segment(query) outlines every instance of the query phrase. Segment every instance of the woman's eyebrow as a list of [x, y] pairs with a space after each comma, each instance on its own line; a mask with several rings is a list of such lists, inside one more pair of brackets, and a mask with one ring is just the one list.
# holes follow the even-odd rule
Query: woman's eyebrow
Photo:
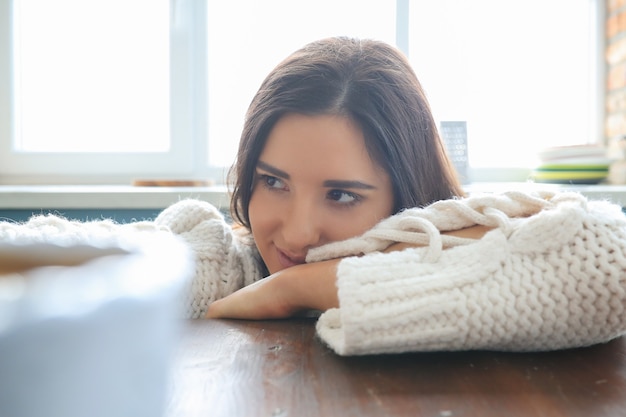
[[257, 168], [259, 168], [275, 176], [285, 179], [289, 179], [290, 175], [284, 171], [281, 170], [267, 163], [260, 160], [257, 163]]
[[332, 188], [351, 189], [376, 189], [376, 187], [372, 185], [360, 181], [348, 180], [327, 180], [322, 184], [326, 187]]
[[[376, 189], [376, 187], [372, 185], [360, 181], [354, 180], [327, 180], [323, 182], [323, 186], [329, 188], [356, 189]], [[284, 171], [269, 164], [263, 161], [259, 160], [257, 163], [257, 168], [261, 169], [277, 177], [285, 179], [289, 179], [290, 175]]]

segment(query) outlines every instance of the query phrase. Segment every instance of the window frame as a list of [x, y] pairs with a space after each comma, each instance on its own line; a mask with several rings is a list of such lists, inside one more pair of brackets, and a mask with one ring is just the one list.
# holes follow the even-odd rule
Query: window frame
[[[138, 177], [149, 179], [211, 179], [217, 184], [224, 184], [228, 167], [208, 166], [208, 121], [206, 116], [208, 105], [207, 69], [206, 2], [189, 0], [169, 0], [172, 12], [170, 37], [171, 119], [171, 151], [167, 153], [74, 153], [62, 154], [34, 153], [22, 154], [12, 149], [13, 126], [11, 45], [12, 21], [12, 0], [0, 0], [0, 184], [128, 184]], [[594, 100], [589, 104], [595, 137], [604, 138], [604, 71], [605, 67], [604, 54], [605, 4], [600, 0], [589, 0], [596, 37], [595, 50], [591, 53], [597, 58], [592, 67], [594, 74]], [[514, 167], [470, 168], [469, 172], [470, 182], [525, 181], [528, 177], [529, 169]], [[409, 6], [410, 0], [396, 0], [396, 40], [399, 48], [408, 54], [410, 38]]]
[[170, 148], [169, 152], [123, 153], [23, 153], [13, 149], [12, 141], [15, 130], [14, 123], [12, 58], [12, 28], [13, 0], [0, 0], [0, 56], [5, 58], [0, 60], [0, 158], [0, 183], [11, 184], [66, 184], [130, 183], [137, 178], [190, 178], [216, 176], [216, 172], [210, 172], [202, 156], [206, 154], [205, 136], [206, 132], [206, 119], [201, 117], [207, 105], [206, 82], [201, 74], [206, 73], [206, 49], [204, 15], [204, 3], [192, 0], [170, 0]]

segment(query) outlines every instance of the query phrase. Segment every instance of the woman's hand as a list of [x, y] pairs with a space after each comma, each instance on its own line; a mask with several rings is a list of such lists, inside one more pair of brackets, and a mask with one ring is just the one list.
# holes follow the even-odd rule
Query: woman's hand
[[333, 307], [339, 307], [336, 284], [336, 270], [339, 259], [314, 263], [299, 265], [285, 269], [244, 288], [220, 300], [215, 301], [210, 305], [206, 315], [207, 318], [267, 319], [290, 317], [301, 311], [310, 309], [317, 310], [326, 310]]

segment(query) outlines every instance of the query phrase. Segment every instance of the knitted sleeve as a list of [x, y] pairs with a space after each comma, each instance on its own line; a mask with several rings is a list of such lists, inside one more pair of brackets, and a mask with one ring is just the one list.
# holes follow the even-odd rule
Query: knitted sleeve
[[[412, 209], [387, 219], [360, 237], [328, 245], [310, 252], [308, 262], [337, 256], [364, 255], [348, 257], [339, 263], [337, 280], [340, 308], [327, 311], [318, 319], [318, 336], [339, 354], [348, 355], [416, 351], [485, 349], [521, 351], [558, 349], [585, 346], [610, 340], [626, 332], [626, 218], [619, 207], [603, 201], [588, 201], [579, 194], [571, 193], [533, 195], [518, 193], [507, 193], [503, 195], [474, 196], [464, 199], [443, 201], [422, 209]], [[476, 224], [495, 227], [479, 240], [456, 239], [441, 235], [440, 231], [470, 226]], [[376, 252], [397, 241], [424, 243], [425, 247], [387, 253]]]
[[185, 316], [191, 318], [203, 317], [210, 303], [254, 282], [262, 277], [258, 252], [244, 229], [234, 230], [226, 223], [221, 213], [214, 207], [208, 203], [196, 200], [184, 200], [164, 209], [155, 220], [120, 224], [108, 219], [91, 221], [76, 221], [53, 215], [34, 216], [24, 223], [19, 223], [6, 221], [0, 223], [0, 242], [25, 243], [48, 242], [62, 245], [83, 244], [106, 245], [117, 245], [127, 240], [133, 240], [137, 233], [173, 233], [185, 242], [195, 257], [195, 274], [192, 280], [185, 304]]
[[187, 299], [187, 318], [197, 318], [204, 316], [210, 303], [227, 295], [262, 278], [260, 258], [255, 246], [244, 229], [234, 230], [226, 223], [222, 214], [211, 204], [199, 200], [187, 199], [174, 204], [160, 213], [154, 222], [157, 226], [166, 227], [185, 241], [196, 256], [196, 270]]

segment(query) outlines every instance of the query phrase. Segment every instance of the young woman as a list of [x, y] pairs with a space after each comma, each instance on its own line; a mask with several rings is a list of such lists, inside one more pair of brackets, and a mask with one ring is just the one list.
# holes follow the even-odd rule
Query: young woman
[[612, 339], [626, 330], [625, 296], [626, 264], [626, 220], [619, 207], [603, 202], [591, 202], [576, 194], [509, 194], [465, 197], [444, 152], [424, 91], [403, 55], [385, 43], [334, 37], [309, 44], [280, 63], [266, 78], [249, 107], [234, 169], [233, 216], [239, 227], [233, 231], [211, 205], [187, 200], [165, 210], [155, 221], [186, 238], [196, 249], [199, 267], [192, 287], [189, 316], [255, 319], [285, 317], [310, 309], [323, 311], [317, 326], [319, 336], [341, 355], [443, 349], [496, 349], [519, 350], [555, 349], [592, 344]]
[[[196, 270], [187, 299], [187, 317], [262, 319], [284, 317], [319, 309], [318, 336], [341, 355], [433, 350], [484, 349], [523, 350], [559, 349], [605, 342], [626, 331], [626, 218], [619, 207], [604, 201], [588, 201], [579, 194], [538, 192], [464, 196], [444, 151], [423, 90], [403, 55], [385, 43], [334, 37], [309, 44], [280, 63], [265, 79], [248, 109], [233, 175], [232, 211], [236, 226], [227, 225], [221, 213], [207, 202], [184, 200], [165, 209], [152, 224], [180, 236], [196, 254]], [[57, 218], [53, 227], [43, 218], [24, 225], [0, 224], [0, 237], [31, 236], [36, 228], [51, 235], [68, 227]]]

